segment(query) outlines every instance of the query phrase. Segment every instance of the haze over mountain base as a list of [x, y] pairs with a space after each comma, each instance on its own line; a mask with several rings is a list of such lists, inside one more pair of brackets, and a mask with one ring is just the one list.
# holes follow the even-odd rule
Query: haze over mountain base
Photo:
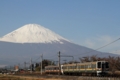
[[[93, 50], [88, 48], [78, 45], [68, 42], [64, 41], [63, 40], [64, 44], [56, 43], [58, 42], [48, 43], [23, 43], [25, 44], [18, 43], [2, 42], [0, 42], [0, 50], [1, 48], [0, 53], [1, 53], [0, 60], [0, 64], [7, 64], [5, 65], [10, 64], [8, 65], [12, 64], [16, 64], [20, 63], [24, 64], [25, 61], [30, 63], [30, 59], [32, 58], [34, 63], [35, 62], [39, 62], [40, 61], [40, 57], [42, 53], [43, 54], [43, 58], [46, 59], [55, 60], [53, 61], [58, 61], [58, 53], [60, 50], [61, 54], [62, 55], [73, 56], [75, 60], [78, 60], [79, 62], [79, 58], [85, 57], [88, 56], [97, 55], [99, 57], [108, 57], [109, 55], [114, 56], [118, 56], [114, 54], [100, 52], [96, 51], [90, 52], [92, 53], [86, 53]], [[72, 61], [72, 58], [68, 57], [62, 57], [61, 59], [63, 63], [63, 60]], [[39, 59], [36, 61], [35, 61], [38, 57]]]

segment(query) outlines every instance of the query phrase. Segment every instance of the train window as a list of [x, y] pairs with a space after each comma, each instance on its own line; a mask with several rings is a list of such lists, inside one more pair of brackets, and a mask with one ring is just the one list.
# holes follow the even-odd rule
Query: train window
[[69, 69], [72, 69], [72, 66], [69, 66]]
[[70, 66], [67, 67], [70, 69]]
[[63, 67], [63, 69], [67, 69], [67, 67]]
[[89, 63], [88, 68], [91, 68], [91, 64], [90, 65]]
[[78, 66], [78, 69], [80, 69], [80, 66]]
[[74, 68], [74, 66], [70, 66], [72, 67], [73, 70]]
[[85, 69], [86, 67], [86, 69], [89, 68], [89, 65], [86, 65]]
[[69, 69], [70, 69], [69, 65], [68, 68]]
[[67, 67], [70, 69], [70, 66]]
[[98, 62], [97, 66], [99, 67], [97, 68], [101, 68], [101, 62]]
[[54, 70], [54, 68], [51, 68], [51, 70]]
[[70, 66], [72, 67], [73, 70], [74, 68], [74, 66]]
[[109, 69], [109, 63], [107, 62], [105, 64], [107, 69], [108, 67]]
[[84, 65], [81, 65], [81, 68], [84, 69]]
[[73, 69], [73, 66], [71, 66], [71, 69]]
[[67, 69], [67, 67], [64, 67], [64, 69]]
[[85, 65], [85, 69], [89, 68], [88, 67], [88, 65]]
[[96, 64], [92, 64], [92, 68], [96, 68]]
[[74, 69], [74, 66], [72, 66], [72, 69]]
[[78, 67], [74, 66], [74, 70], [75, 69]]
[[83, 68], [82, 64], [81, 66], [81, 70]]
[[74, 66], [70, 66], [72, 67], [73, 70], [74, 68]]
[[73, 66], [73, 69], [76, 69], [76, 66]]

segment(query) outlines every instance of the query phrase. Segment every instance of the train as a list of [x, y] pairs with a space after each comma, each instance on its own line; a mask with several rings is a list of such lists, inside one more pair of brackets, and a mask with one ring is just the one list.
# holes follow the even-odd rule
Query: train
[[108, 75], [109, 67], [109, 63], [106, 61], [96, 61], [94, 62], [89, 62], [79, 63], [65, 64], [60, 65], [60, 67], [58, 66], [51, 66], [53, 65], [49, 66], [46, 66], [45, 69], [45, 73], [48, 74], [56, 74], [69, 75], [73, 75], [88, 76], [103, 76]]

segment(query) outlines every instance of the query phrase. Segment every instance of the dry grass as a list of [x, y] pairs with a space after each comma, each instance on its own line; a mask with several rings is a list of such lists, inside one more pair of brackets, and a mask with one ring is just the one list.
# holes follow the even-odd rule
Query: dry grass
[[30, 77], [23, 76], [9, 75], [0, 75], [0, 80], [120, 80], [120, 78], [116, 78], [112, 77], [113, 78], [105, 77], [87, 77], [83, 76], [85, 77], [81, 76], [80, 77], [68, 76], [63, 78], [57, 77], [55, 79], [54, 75], [53, 77], [42, 78], [44, 77], [36, 77], [28, 76]]
[[0, 75], [0, 80], [63, 80], [61, 79], [52, 79], [54, 78], [50, 79], [38, 78], [27, 77], [21, 76], [22, 77], [18, 76], [6, 75]]

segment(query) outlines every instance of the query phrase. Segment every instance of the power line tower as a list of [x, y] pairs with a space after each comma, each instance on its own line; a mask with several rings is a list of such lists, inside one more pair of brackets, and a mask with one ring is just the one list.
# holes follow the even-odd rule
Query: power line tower
[[59, 66], [58, 64], [59, 68], [59, 72], [58, 75], [60, 75], [61, 71], [60, 60], [61, 55], [60, 57], [60, 51], [59, 51], [58, 55], [59, 61], [58, 59], [59, 63]]
[[32, 72], [32, 57], [31, 59], [31, 74]]
[[24, 68], [26, 72], [26, 62], [24, 62]]
[[43, 53], [41, 56], [41, 76], [42, 74], [42, 65], [43, 57]]
[[61, 71], [61, 65], [60, 60], [61, 62], [61, 57], [72, 57], [73, 59], [73, 63], [74, 61], [74, 57], [73, 56], [61, 55], [59, 54], [61, 54], [59, 50], [58, 55], [58, 61], [59, 71], [58, 75], [60, 75]]

